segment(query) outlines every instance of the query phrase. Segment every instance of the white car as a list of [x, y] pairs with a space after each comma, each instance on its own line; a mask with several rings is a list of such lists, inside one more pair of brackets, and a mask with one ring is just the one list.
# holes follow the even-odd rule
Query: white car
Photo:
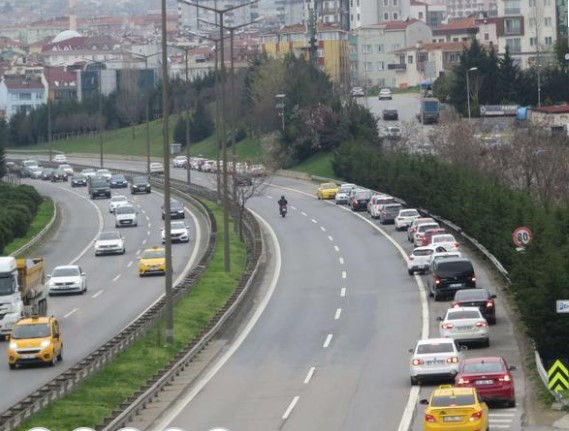
[[83, 175], [88, 179], [96, 175], [96, 173], [95, 169], [90, 168], [86, 168], [82, 170], [81, 173]]
[[385, 100], [383, 99], [391, 100], [392, 98], [392, 91], [388, 88], [381, 88], [379, 94], [379, 100]]
[[445, 316], [437, 318], [440, 322], [439, 331], [441, 337], [453, 339], [457, 342], [466, 343], [479, 343], [486, 347], [490, 346], [489, 331], [489, 326], [486, 320], [482, 315], [479, 307], [458, 307], [448, 309]]
[[353, 87], [351, 90], [351, 96], [354, 97], [363, 97], [365, 96], [365, 92], [363, 88], [361, 87]]
[[149, 164], [150, 174], [163, 174], [164, 172], [164, 168], [162, 164], [163, 163], [154, 162], [152, 163]]
[[67, 160], [66, 155], [62, 154], [57, 154], [53, 156], [52, 161], [56, 163], [67, 163]]
[[177, 156], [173, 159], [172, 163], [173, 167], [178, 168], [182, 168], [186, 167], [187, 163], [187, 156]]
[[420, 214], [417, 209], [401, 209], [396, 217], [394, 222], [396, 231], [398, 231], [407, 229], [415, 218], [419, 218]]
[[442, 252], [436, 252], [432, 254], [431, 254], [429, 262], [429, 269], [433, 263], [446, 258], [461, 258], [462, 256], [461, 252], [455, 251], [450, 252], [444, 251], [440, 251]]
[[380, 214], [386, 204], [392, 204], [397, 203], [393, 197], [386, 195], [378, 195], [375, 200], [373, 198], [369, 201], [374, 203], [368, 206], [368, 211], [370, 214], [371, 218], [376, 219], [380, 219]]
[[134, 226], [138, 226], [137, 215], [137, 211], [134, 206], [130, 205], [120, 205], [115, 210], [115, 227]]
[[[182, 221], [171, 221], [171, 242], [189, 242], [189, 227]], [[162, 241], [163, 245], [165, 242], [165, 230], [163, 227], [161, 231]]]
[[102, 232], [96, 240], [94, 244], [94, 248], [95, 256], [98, 256], [108, 254], [125, 254], [126, 250], [124, 237], [118, 232], [114, 231], [109, 231], [107, 232]]
[[44, 168], [38, 167], [34, 168], [30, 168], [30, 178], [35, 179], [40, 179], [42, 175], [43, 169]]
[[422, 246], [414, 248], [414, 249], [409, 256], [407, 263], [408, 274], [412, 275], [416, 272], [426, 273], [429, 269], [431, 262], [431, 257], [434, 253], [441, 252], [445, 252], [444, 248], [440, 247], [432, 246]]
[[454, 381], [454, 378], [458, 372], [461, 363], [464, 358], [463, 351], [452, 338], [432, 338], [418, 341], [414, 349], [409, 350], [412, 355], [410, 362], [410, 377], [411, 385], [416, 385], [424, 381], [434, 379], [446, 379]]
[[78, 265], [67, 265], [63, 266], [57, 266], [48, 277], [47, 287], [49, 296], [56, 294], [73, 293], [85, 293], [87, 290], [87, 284], [86, 275]]
[[349, 195], [351, 190], [357, 187], [355, 186], [357, 185], [350, 183], [343, 183], [339, 188], [335, 196], [335, 202], [337, 205], [344, 204], [348, 204]]
[[449, 252], [455, 251], [459, 249], [459, 244], [455, 238], [452, 234], [437, 234], [432, 236], [430, 240], [430, 244], [435, 245], [439, 245], [445, 248]]
[[416, 226], [416, 229], [414, 234], [413, 241], [415, 246], [421, 246], [423, 242], [423, 237], [425, 232], [430, 229], [440, 228], [440, 225], [436, 222], [427, 222], [425, 223], [421, 223]]
[[104, 177], [108, 181], [110, 181], [112, 174], [110, 170], [106, 169], [97, 169], [96, 174], [96, 176], [100, 176]]
[[123, 205], [127, 205], [130, 204], [127, 197], [123, 195], [115, 195], [111, 197], [108, 208], [110, 213], [115, 213], [116, 208]]
[[68, 176], [72, 176], [74, 173], [74, 169], [68, 164], [60, 164], [59, 168], [63, 170]]

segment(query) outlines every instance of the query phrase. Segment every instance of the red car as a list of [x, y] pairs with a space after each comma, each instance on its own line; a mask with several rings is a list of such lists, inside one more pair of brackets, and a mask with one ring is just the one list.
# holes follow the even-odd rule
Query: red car
[[480, 357], [464, 359], [460, 366], [459, 371], [455, 379], [455, 385], [458, 387], [472, 387], [476, 388], [480, 398], [487, 402], [505, 402], [508, 407], [516, 407], [514, 380], [510, 371], [517, 369], [513, 366], [509, 366], [503, 357]]
[[446, 232], [444, 228], [435, 228], [431, 229], [428, 229], [428, 230], [424, 232], [422, 240], [422, 246], [426, 246], [430, 244], [431, 240], [431, 237], [434, 235], [446, 233]]

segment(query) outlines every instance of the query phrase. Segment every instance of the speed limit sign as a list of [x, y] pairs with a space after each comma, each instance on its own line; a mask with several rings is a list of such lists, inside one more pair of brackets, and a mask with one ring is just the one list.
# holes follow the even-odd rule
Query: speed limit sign
[[532, 231], [527, 227], [518, 227], [513, 233], [513, 240], [514, 244], [518, 247], [524, 247], [528, 246], [531, 242], [532, 238]]

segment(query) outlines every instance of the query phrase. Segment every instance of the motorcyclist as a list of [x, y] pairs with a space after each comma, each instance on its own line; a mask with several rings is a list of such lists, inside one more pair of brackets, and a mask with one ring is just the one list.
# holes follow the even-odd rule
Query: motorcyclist
[[278, 202], [279, 206], [279, 212], [282, 207], [286, 207], [288, 203], [288, 202], [283, 194]]

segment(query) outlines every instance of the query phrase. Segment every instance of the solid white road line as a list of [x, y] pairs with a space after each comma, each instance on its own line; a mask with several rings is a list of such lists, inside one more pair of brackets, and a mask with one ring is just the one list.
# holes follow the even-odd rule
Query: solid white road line
[[69, 312], [62, 317], [67, 318], [73, 314], [78, 311], [78, 308], [75, 308]]
[[99, 291], [93, 295], [92, 294], [91, 298], [95, 298], [99, 296], [99, 295], [103, 293], [103, 291], [101, 290]]
[[311, 367], [308, 372], [304, 380], [304, 384], [308, 384], [313, 376], [315, 371], [315, 367]]
[[119, 274], [113, 278], [112, 281], [114, 282], [118, 280], [121, 276], [121, 274]]
[[295, 396], [289, 405], [282, 417], [282, 420], [287, 420], [290, 415], [292, 411], [296, 405], [300, 397], [299, 396]]
[[324, 348], [330, 347], [329, 346], [333, 337], [333, 334], [328, 334], [325, 341], [323, 345], [323, 349]]
[[334, 319], [337, 320], [340, 318], [342, 311], [341, 307], [340, 309], [339, 307], [336, 311]]
[[344, 287], [342, 288], [341, 289], [340, 296], [343, 297], [347, 296], [346, 295], [346, 288]]

